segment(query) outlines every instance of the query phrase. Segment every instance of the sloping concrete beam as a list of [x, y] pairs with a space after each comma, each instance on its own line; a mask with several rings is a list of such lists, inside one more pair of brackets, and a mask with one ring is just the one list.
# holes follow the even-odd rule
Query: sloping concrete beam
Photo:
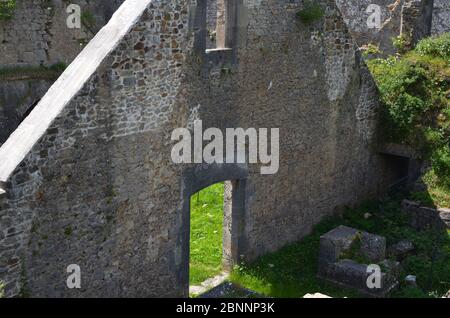
[[[107, 25], [103, 27], [93, 39], [69, 66], [51, 87], [31, 113], [10, 136], [0, 149], [0, 182], [5, 182], [34, 146], [65, 107], [74, 97], [95, 72], [104, 59], [113, 51], [123, 38], [136, 23], [152, 0], [126, 0], [116, 12]], [[0, 188], [0, 194], [6, 190]]]

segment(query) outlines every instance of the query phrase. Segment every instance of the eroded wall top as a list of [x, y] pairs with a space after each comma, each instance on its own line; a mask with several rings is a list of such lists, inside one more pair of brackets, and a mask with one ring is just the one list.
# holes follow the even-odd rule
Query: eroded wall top
[[376, 45], [385, 54], [392, 54], [396, 53], [396, 49], [393, 44], [393, 38], [403, 35], [412, 46], [419, 40], [424, 37], [434, 34], [439, 34], [450, 31], [450, 2], [446, 0], [335, 0], [338, 5], [351, 32], [361, 47], [370, 44]]

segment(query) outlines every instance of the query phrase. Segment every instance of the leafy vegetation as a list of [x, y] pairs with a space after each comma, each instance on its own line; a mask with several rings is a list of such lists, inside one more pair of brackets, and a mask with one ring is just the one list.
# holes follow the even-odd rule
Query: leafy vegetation
[[381, 53], [380, 47], [374, 44], [371, 43], [367, 45], [362, 47], [363, 55], [366, 58], [368, 58], [372, 56], [376, 56]]
[[422, 178], [422, 180], [426, 186], [426, 191], [414, 192], [411, 195], [411, 199], [418, 201], [423, 205], [431, 207], [450, 207], [450, 192], [447, 185], [442, 185], [439, 179], [436, 175], [434, 170], [429, 170]]
[[303, 9], [298, 12], [297, 11], [297, 16], [302, 22], [306, 24], [310, 24], [320, 19], [324, 16], [325, 12], [323, 8], [318, 4], [313, 2], [314, 1], [305, 1], [305, 4]]
[[[356, 291], [347, 289], [338, 288], [316, 277], [320, 236], [341, 224], [385, 236], [389, 245], [404, 239], [412, 241], [416, 249], [415, 254], [405, 258], [402, 262], [402, 272], [399, 280], [409, 274], [417, 276], [418, 288], [413, 288], [402, 283], [399, 288], [390, 297], [438, 297], [444, 294], [450, 287], [450, 238], [447, 233], [429, 232], [418, 232], [409, 227], [407, 217], [400, 213], [400, 207], [401, 197], [393, 197], [380, 201], [367, 202], [357, 209], [348, 209], [341, 218], [337, 216], [328, 218], [317, 225], [311, 234], [307, 236], [299, 242], [287, 246], [276, 252], [263, 256], [253, 263], [236, 266], [231, 275], [231, 280], [237, 284], [256, 291], [267, 296], [278, 297], [301, 297], [307, 293], [319, 292], [335, 297], [361, 297]], [[363, 216], [369, 212], [372, 216], [367, 219]]]
[[222, 245], [223, 223], [223, 205], [224, 183], [218, 183], [202, 190], [191, 197], [191, 220], [190, 243], [190, 285], [198, 284], [220, 273], [222, 269]]
[[16, 6], [16, 0], [3, 0], [1, 1], [0, 2], [0, 21], [4, 20], [8, 20], [12, 18], [13, 17]]
[[400, 35], [396, 37], [395, 37], [392, 39], [393, 45], [397, 50], [400, 53], [405, 53], [407, 49], [407, 45], [408, 47], [410, 44], [410, 39], [408, 39], [408, 37], [404, 35]]
[[391, 56], [385, 59], [371, 59], [367, 63], [377, 83], [384, 106], [383, 119], [385, 138], [391, 141], [410, 145], [419, 153], [423, 160], [430, 162], [433, 185], [446, 188], [450, 191], [450, 45], [450, 33], [437, 37], [433, 37], [420, 41], [415, 49], [396, 56]]

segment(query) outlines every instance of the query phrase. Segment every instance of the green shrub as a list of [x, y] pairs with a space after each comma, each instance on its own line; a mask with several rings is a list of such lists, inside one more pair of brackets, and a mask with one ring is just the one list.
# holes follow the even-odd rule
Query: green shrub
[[376, 81], [384, 107], [382, 111], [382, 121], [384, 138], [391, 142], [404, 143], [410, 145], [417, 150], [424, 160], [430, 160], [432, 168], [439, 179], [437, 184], [450, 185], [450, 152], [448, 147], [450, 140], [450, 34], [445, 34], [439, 37], [433, 37], [425, 39], [419, 42], [416, 48], [399, 56], [391, 56], [385, 59], [375, 59], [366, 61]]
[[403, 53], [407, 50], [406, 49], [410, 42], [409, 42], [408, 38], [404, 35], [402, 35], [392, 38], [392, 42], [394, 47], [396, 48], [399, 53]]
[[419, 54], [424, 55], [431, 55], [437, 57], [446, 58], [450, 58], [450, 32], [438, 37], [431, 37], [423, 40], [418, 43], [416, 50]]
[[311, 23], [320, 19], [324, 16], [325, 12], [323, 8], [318, 4], [311, 1], [306, 1], [303, 9], [298, 12], [297, 11], [297, 16], [303, 23], [307, 24], [311, 24]]
[[0, 2], [0, 21], [3, 20], [8, 20], [12, 18], [13, 17], [16, 6], [16, 0], [3, 0], [1, 1]]
[[369, 57], [378, 55], [382, 53], [380, 49], [377, 45], [371, 43], [367, 45], [362, 47], [363, 55], [365, 58], [369, 58]]

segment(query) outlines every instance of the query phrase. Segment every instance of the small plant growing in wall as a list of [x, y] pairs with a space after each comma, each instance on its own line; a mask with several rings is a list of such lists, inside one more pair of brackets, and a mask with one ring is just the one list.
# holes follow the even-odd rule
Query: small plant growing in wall
[[96, 22], [95, 16], [89, 11], [84, 11], [81, 16], [81, 21], [85, 27], [92, 28], [95, 26]]
[[402, 54], [406, 52], [409, 45], [410, 45], [410, 41], [406, 35], [403, 34], [396, 37], [392, 38], [392, 42], [394, 47], [397, 49], [398, 53]]
[[323, 8], [318, 4], [310, 0], [306, 0], [304, 4], [304, 8], [297, 12], [297, 16], [299, 20], [306, 24], [310, 24], [322, 18], [325, 14], [325, 12]]
[[8, 20], [12, 18], [14, 14], [14, 11], [16, 7], [16, 0], [0, 0], [0, 21], [3, 20]]
[[73, 229], [69, 226], [64, 229], [64, 234], [66, 237], [70, 237], [72, 235], [73, 231]]
[[379, 48], [379, 46], [371, 43], [367, 45], [362, 47], [363, 55], [366, 58], [372, 58], [377, 57], [382, 53]]

